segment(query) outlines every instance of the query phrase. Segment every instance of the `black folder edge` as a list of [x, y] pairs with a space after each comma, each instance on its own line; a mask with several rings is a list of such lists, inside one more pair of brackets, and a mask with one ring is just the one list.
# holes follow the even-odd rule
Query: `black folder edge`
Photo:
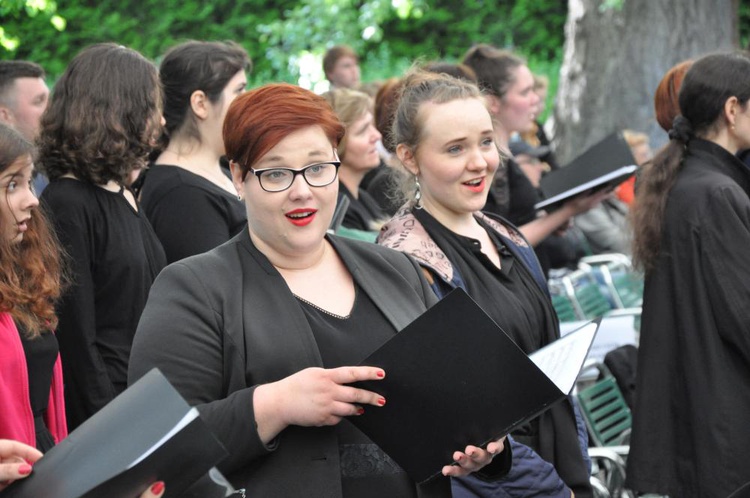
[[[168, 495], [176, 496], [188, 486], [199, 479], [227, 455], [226, 450], [199, 416], [193, 420], [137, 464], [132, 464], [166, 434], [194, 408], [190, 407], [158, 369], [154, 368], [70, 434], [35, 463], [33, 472], [29, 477], [16, 481], [2, 492], [3, 498], [15, 498], [99, 496], [123, 496], [134, 490], [141, 492], [157, 480], [165, 480]], [[187, 453], [181, 449], [177, 457], [172, 451], [168, 462], [159, 459], [178, 440], [189, 442], [191, 453], [186, 461], [192, 473], [187, 472], [182, 462]], [[131, 479], [119, 479], [125, 473], [131, 475]], [[198, 448], [191, 447], [198, 440]]]
[[[535, 209], [539, 210], [545, 208], [553, 210], [565, 201], [585, 192], [615, 187], [634, 174], [638, 169], [629, 146], [621, 131], [615, 131], [591, 146], [566, 165], [545, 175], [541, 181], [541, 190], [545, 195], [545, 199], [535, 204]], [[582, 181], [576, 185], [563, 188], [559, 185], [550, 188], [549, 182], [555, 177], [554, 183], [569, 183], [564, 180], [579, 171], [582, 166], [589, 180]], [[599, 158], [608, 155], [613, 157], [614, 166], [607, 166], [607, 161]], [[599, 165], [594, 167], [603, 174], [593, 174], [590, 164]]]
[[[539, 374], [555, 392], [545, 403], [526, 412], [512, 421], [496, 432], [488, 436], [478, 444], [469, 442], [460, 447], [453, 448], [452, 451], [460, 450], [468, 444], [472, 444], [484, 448], [490, 443], [510, 433], [515, 428], [537, 417], [556, 403], [561, 401], [567, 397], [570, 393], [563, 393], [545, 373], [541, 371], [537, 365], [523, 353], [499, 326], [495, 323], [498, 331], [504, 334], [509, 342], [522, 354], [528, 359], [528, 367]], [[449, 459], [428, 473], [415, 473], [412, 469], [407, 469], [408, 465], [394, 458], [415, 481], [421, 483], [427, 481], [440, 474], [443, 465], [452, 465], [456, 463]], [[439, 306], [449, 304], [451, 300], [463, 295], [474, 303], [479, 310], [482, 309], [461, 288], [453, 290], [437, 304], [424, 313], [429, 312]], [[363, 419], [359, 417], [352, 417], [351, 422], [361, 430], [387, 453], [388, 449], [383, 446], [391, 446], [384, 441], [377, 441], [377, 436], [369, 432], [362, 424]], [[388, 373], [383, 381], [371, 381], [355, 383], [354, 386], [380, 393], [378, 384], [383, 387], [382, 383], [388, 381]], [[571, 336], [592, 323], [596, 324], [597, 330], [600, 324], [600, 318], [586, 323], [568, 334], [564, 337]], [[578, 368], [579, 375], [582, 369], [596, 335], [596, 330], [589, 343], [581, 364]], [[380, 366], [371, 362], [370, 358], [389, 344], [387, 343], [372, 355], [359, 364], [363, 365]], [[371, 413], [377, 413], [376, 409], [370, 408], [365, 410], [364, 417]], [[490, 320], [492, 319], [482, 310], [485, 316]], [[405, 441], [403, 444], [412, 444]]]
[[539, 202], [534, 205], [535, 209], [540, 210], [561, 203], [587, 191], [599, 190], [605, 188], [613, 188], [622, 183], [635, 174], [638, 169], [637, 165], [628, 165], [590, 181]]

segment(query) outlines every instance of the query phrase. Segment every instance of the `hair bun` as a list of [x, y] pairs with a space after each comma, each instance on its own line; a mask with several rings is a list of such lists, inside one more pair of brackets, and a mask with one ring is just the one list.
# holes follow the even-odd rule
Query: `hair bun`
[[668, 133], [670, 140], [677, 140], [686, 143], [694, 137], [694, 132], [690, 121], [682, 115], [677, 115], [673, 121], [672, 127]]

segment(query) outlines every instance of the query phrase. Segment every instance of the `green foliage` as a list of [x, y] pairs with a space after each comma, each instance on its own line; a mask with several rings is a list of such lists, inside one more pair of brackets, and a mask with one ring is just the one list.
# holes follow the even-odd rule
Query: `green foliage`
[[349, 44], [360, 54], [364, 80], [378, 80], [403, 73], [415, 59], [457, 61], [473, 43], [484, 42], [507, 48], [521, 47], [532, 63], [538, 59], [541, 67], [558, 58], [564, 40], [562, 29], [566, 12], [566, 0], [522, 0], [513, 3], [471, 0], [458, 4], [452, 0], [278, 0], [272, 3], [259, 0], [216, 0], [210, 3], [199, 0], [82, 0], [55, 5], [51, 0], [1, 0], [0, 5], [0, 29], [6, 38], [18, 40], [17, 44], [0, 48], [0, 57], [33, 60], [43, 65], [53, 79], [61, 73], [70, 59], [85, 46], [98, 42], [111, 41], [131, 47], [157, 61], [167, 48], [186, 39], [235, 40], [247, 49], [254, 63], [251, 85], [269, 81], [299, 81], [301, 76], [313, 81], [323, 78], [319, 60], [326, 48], [339, 43]]

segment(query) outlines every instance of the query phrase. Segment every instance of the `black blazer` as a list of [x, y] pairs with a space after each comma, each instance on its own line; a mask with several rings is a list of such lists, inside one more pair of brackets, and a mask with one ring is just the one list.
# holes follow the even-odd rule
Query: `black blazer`
[[[334, 427], [317, 428], [289, 426], [268, 447], [260, 441], [254, 421], [253, 394], [256, 385], [279, 380], [307, 367], [322, 367], [323, 363], [312, 332], [302, 310], [280, 274], [252, 243], [246, 228], [230, 241], [212, 251], [174, 263], [162, 272], [152, 288], [135, 337], [130, 364], [129, 383], [134, 382], [154, 366], [159, 368], [192, 406], [196, 405], [204, 419], [226, 447], [230, 455], [219, 467], [236, 487], [245, 487], [254, 496], [293, 497], [341, 497], [338, 443]], [[402, 253], [371, 244], [331, 236], [330, 241], [356, 281], [398, 331], [437, 301], [416, 263]], [[450, 496], [449, 479], [438, 478], [419, 488], [420, 496]]]

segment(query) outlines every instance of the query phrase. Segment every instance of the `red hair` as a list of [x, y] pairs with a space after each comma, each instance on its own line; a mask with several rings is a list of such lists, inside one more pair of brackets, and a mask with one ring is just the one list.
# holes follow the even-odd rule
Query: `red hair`
[[282, 83], [267, 84], [235, 98], [228, 110], [223, 127], [223, 136], [227, 158], [240, 166], [244, 178], [249, 168], [262, 158], [266, 153], [291, 133], [310, 126], [320, 126], [335, 148], [345, 134], [345, 128], [324, 98], [298, 86]]
[[15, 243], [4, 241], [0, 242], [0, 260], [2, 264], [0, 275], [0, 311], [9, 313], [17, 323], [24, 328], [28, 337], [35, 337], [43, 332], [53, 330], [57, 325], [57, 318], [55, 314], [55, 302], [60, 296], [64, 279], [60, 248], [56, 238], [42, 209], [36, 208], [33, 213], [21, 242]]
[[656, 118], [661, 127], [668, 132], [672, 127], [673, 121], [676, 116], [681, 114], [679, 103], [679, 93], [684, 77], [693, 64], [693, 60], [688, 60], [679, 63], [671, 68], [663, 77], [656, 90], [654, 98], [654, 103]]

